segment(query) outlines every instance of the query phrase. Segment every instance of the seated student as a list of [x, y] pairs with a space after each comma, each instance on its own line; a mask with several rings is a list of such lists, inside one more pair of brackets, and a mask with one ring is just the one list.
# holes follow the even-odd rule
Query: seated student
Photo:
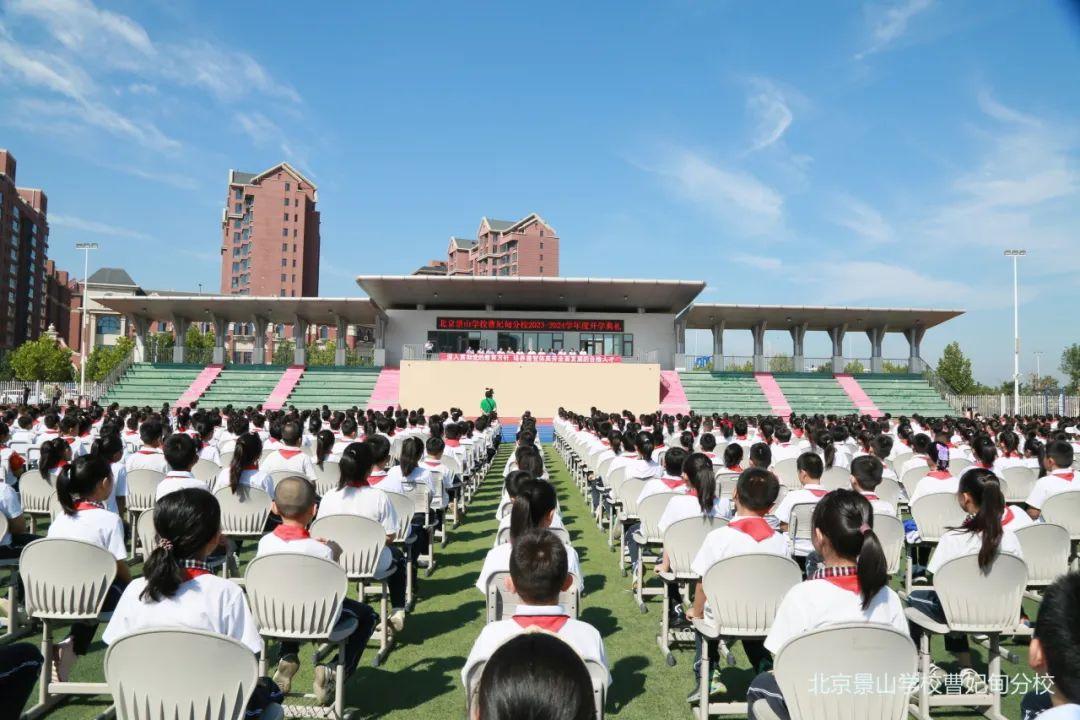
[[784, 460], [797, 458], [801, 453], [798, 444], [791, 441], [792, 437], [791, 430], [784, 424], [779, 424], [773, 433], [777, 443], [771, 448], [772, 456], [772, 464], [776, 465]]
[[[213, 574], [204, 561], [221, 541], [219, 504], [206, 489], [185, 488], [169, 494], [156, 503], [153, 516], [158, 542], [144, 564], [143, 576], [130, 583], [117, 604], [102, 637], [103, 642], [110, 645], [122, 637], [144, 629], [177, 627], [212, 632], [238, 640], [257, 655], [263, 651], [263, 643], [242, 588], [236, 583]], [[260, 680], [248, 705], [247, 717], [256, 717], [279, 693], [264, 680]]]
[[236, 438], [230, 466], [222, 470], [215, 479], [210, 492], [215, 492], [228, 486], [235, 495], [240, 486], [252, 487], [265, 491], [272, 499], [274, 495], [274, 484], [272, 478], [260, 469], [259, 462], [262, 450], [262, 443], [257, 434], [246, 433]]
[[899, 482], [899, 478], [889, 465], [885, 465], [885, 461], [891, 456], [894, 443], [891, 436], [884, 434], [880, 434], [873, 438], [870, 445], [873, 456], [877, 458], [881, 461], [883, 466], [882, 477], [891, 479], [895, 481]]
[[133, 452], [141, 448], [142, 442], [139, 427], [139, 416], [137, 412], [133, 412], [125, 419], [125, 427], [121, 434], [121, 438], [125, 445], [125, 450]]
[[654, 460], [655, 445], [652, 435], [645, 431], [639, 431], [633, 438], [633, 447], [637, 456], [630, 458], [626, 465], [626, 477], [647, 479], [660, 478], [663, 474], [663, 468]]
[[763, 442], [758, 442], [751, 446], [749, 454], [749, 467], [754, 467], [767, 470], [772, 466], [772, 453], [769, 445]]
[[90, 453], [104, 458], [109, 462], [113, 478], [113, 489], [106, 503], [107, 509], [118, 514], [122, 518], [126, 517], [127, 474], [125, 465], [123, 461], [124, 446], [115, 426], [105, 426], [109, 432], [101, 434], [91, 446]]
[[[399, 464], [390, 469], [385, 478], [377, 487], [386, 492], [393, 492], [410, 495], [418, 488], [424, 488], [430, 504], [436, 492], [441, 493], [442, 487], [435, 488], [433, 477], [420, 463], [424, 453], [424, 443], [420, 438], [408, 435], [402, 443]], [[419, 556], [427, 554], [430, 540], [427, 528], [428, 517], [426, 512], [415, 512], [411, 522], [411, 533], [416, 539], [410, 547], [415, 572]]]
[[1037, 717], [1041, 720], [1076, 720], [1080, 715], [1080, 655], [1076, 652], [1080, 644], [1080, 574], [1073, 572], [1059, 578], [1044, 591], [1028, 654], [1028, 663], [1037, 674], [1053, 677], [1053, 690], [1044, 694], [1033, 691], [1024, 697], [1021, 708], [1023, 718]]
[[[278, 484], [272, 511], [281, 517], [283, 523], [259, 540], [257, 557], [278, 553], [298, 553], [335, 561], [340, 554], [340, 548], [331, 542], [312, 537], [307, 528], [315, 517], [317, 499], [313, 486], [300, 477], [288, 477]], [[346, 678], [352, 675], [358, 664], [365, 645], [374, 632], [379, 617], [370, 606], [345, 597], [342, 601], [341, 615], [357, 620], [357, 626], [346, 642], [344, 662]], [[293, 678], [300, 666], [298, 642], [282, 641], [277, 669], [272, 679], [284, 693], [290, 692]], [[336, 675], [333, 664], [325, 664], [315, 667], [313, 690], [317, 702], [324, 705], [333, 701]]]
[[[691, 570], [701, 578], [716, 563], [729, 557], [755, 553], [766, 553], [788, 557], [790, 552], [787, 536], [774, 530], [764, 518], [779, 494], [779, 480], [770, 472], [751, 467], [740, 474], [733, 496], [735, 515], [728, 525], [709, 532], [691, 564]], [[760, 669], [770, 659], [760, 640], [743, 640], [743, 647], [754, 670]], [[696, 583], [693, 608], [685, 614], [687, 619], [704, 618], [707, 598], [701, 580]], [[710, 697], [727, 691], [720, 677], [719, 667], [713, 665], [714, 670], [710, 679]], [[702, 652], [702, 637], [698, 633], [697, 638], [694, 671], [695, 678], [699, 674]], [[707, 644], [710, 662], [719, 658], [718, 641], [709, 640]], [[696, 703], [700, 696], [696, 686], [686, 700], [690, 703]]]
[[485, 666], [478, 685], [474, 711], [471, 720], [512, 720], [520, 718], [534, 718], [538, 720], [592, 720], [596, 715], [591, 677], [580, 656], [565, 642], [544, 632], [530, 632], [513, 637], [494, 651]]
[[381, 553], [377, 567], [379, 573], [393, 570], [387, 580], [392, 610], [389, 622], [397, 633], [404, 628], [407, 578], [403, 553], [392, 545], [397, 535], [398, 517], [386, 494], [368, 484], [368, 477], [374, 465], [373, 454], [368, 440], [362, 443], [353, 443], [346, 447], [339, 462], [340, 478], [337, 488], [324, 495], [319, 505], [317, 517], [339, 514], [357, 515], [371, 519], [381, 524], [386, 533], [386, 544]]
[[10, 486], [15, 485], [26, 468], [26, 460], [18, 452], [7, 446], [11, 440], [9, 428], [6, 423], [0, 421], [0, 479]]
[[1027, 500], [1028, 514], [1034, 519], [1040, 519], [1042, 508], [1048, 498], [1062, 492], [1080, 490], [1080, 483], [1076, 482], [1076, 473], [1072, 468], [1074, 457], [1072, 446], [1064, 440], [1055, 440], [1046, 445], [1044, 462], [1047, 474], [1037, 480]]
[[194, 426], [197, 437], [195, 438], [200, 442], [199, 459], [204, 459], [217, 465], [221, 466], [221, 456], [214, 438], [215, 426], [211, 420], [205, 418], [197, 421]]
[[185, 488], [207, 489], [206, 484], [194, 476], [191, 471], [198, 459], [198, 449], [195, 440], [189, 435], [185, 433], [174, 433], [167, 438], [164, 444], [163, 453], [170, 469], [162, 481], [158, 484], [155, 498], [158, 500], [170, 493]]
[[[781, 602], [764, 645], [769, 652], [775, 654], [790, 640], [810, 630], [844, 623], [861, 622], [888, 625], [902, 632], [908, 629], [901, 598], [888, 586], [887, 562], [881, 545], [873, 530], [873, 511], [869, 502], [856, 491], [840, 489], [826, 495], [816, 506], [812, 517], [814, 546], [823, 559], [823, 564], [812, 578], [792, 588]], [[764, 698], [775, 715], [785, 720], [791, 716], [772, 671], [760, 673], [752, 682], [747, 692], [750, 720], [754, 719], [753, 704]]]
[[11, 438], [11, 442], [16, 443], [24, 443], [29, 446], [35, 444], [35, 434], [33, 428], [33, 418], [28, 412], [24, 412], [17, 417], [16, 426], [12, 428]]
[[726, 446], [723, 456], [723, 461], [724, 471], [731, 473], [740, 473], [744, 470], [741, 465], [743, 459], [744, 453], [742, 445], [735, 443], [731, 443]]
[[369, 485], [377, 487], [385, 492], [402, 492], [400, 485], [383, 485], [389, 474], [388, 467], [391, 462], [390, 452], [391, 448], [391, 441], [386, 435], [379, 433], [373, 433], [367, 436], [367, 442], [373, 454], [373, 466], [369, 474], [368, 481]]
[[993, 468], [996, 474], [1000, 477], [1004, 470], [1013, 467], [1024, 467], [1025, 463], [1022, 455], [1019, 451], [1020, 438], [1016, 433], [1008, 430], [1002, 432], [998, 435], [998, 439], [1001, 450], [1000, 456], [995, 460]]
[[875, 492], [882, 481], [884, 468], [883, 463], [874, 455], [863, 455], [853, 459], [850, 467], [851, 475], [851, 487], [869, 500], [874, 512], [898, 518], [897, 509], [891, 502], [881, 499]]
[[720, 460], [715, 452], [716, 444], [716, 437], [710, 432], [701, 434], [699, 442], [701, 453], [705, 455], [714, 465]]
[[[533, 528], [547, 529], [552, 527], [552, 521], [556, 513], [557, 503], [555, 489], [549, 482], [542, 480], [532, 480], [523, 483], [514, 499], [510, 517], [510, 542], [497, 545], [488, 552], [475, 585], [480, 592], [486, 594], [488, 579], [495, 573], [509, 570], [509, 561], [514, 541], [527, 530]], [[582, 577], [576, 551], [567, 544], [569, 571], [576, 579], [576, 585], [580, 590]]]
[[317, 480], [312, 460], [301, 448], [301, 427], [299, 421], [289, 421], [281, 425], [281, 445], [260, 464], [260, 469], [268, 474], [278, 471], [289, 471], [306, 478], [313, 483]]
[[930, 437], [923, 433], [919, 433], [913, 436], [911, 443], [911, 449], [914, 454], [897, 469], [898, 476], [902, 479], [907, 472], [912, 469], [921, 468], [929, 464], [929, 450], [933, 447], [933, 443]]
[[571, 617], [559, 603], [560, 592], [568, 590], [574, 584], [574, 577], [569, 574], [567, 552], [562, 542], [549, 531], [541, 529], [529, 529], [516, 539], [509, 560], [510, 579], [509, 588], [522, 600], [513, 617], [487, 624], [475, 642], [462, 670], [462, 680], [467, 683], [470, 671], [478, 663], [487, 661], [493, 651], [510, 637], [535, 628], [556, 634], [579, 653], [581, 657], [607, 666], [602, 638], [594, 627]]
[[0, 512], [7, 520], [7, 530], [0, 539], [0, 560], [17, 559], [20, 555], [23, 547], [39, 537], [28, 533], [28, 524], [22, 508], [21, 499], [17, 491], [7, 483], [0, 483]]
[[[780, 524], [780, 531], [788, 531], [791, 523], [793, 508], [797, 505], [818, 503], [829, 492], [819, 483], [824, 470], [824, 464], [820, 456], [813, 452], [806, 452], [799, 456], [797, 463], [798, 478], [801, 488], [790, 492], [781, 500], [774, 513]], [[793, 555], [802, 568], [806, 569], [806, 558], [813, 549], [812, 540], [805, 538], [794, 539]]]
[[420, 465], [433, 477], [438, 477], [440, 487], [434, 490], [432, 506], [438, 510], [438, 521], [441, 522], [442, 511], [449, 506], [450, 497], [454, 490], [454, 479], [453, 475], [442, 461], [445, 445], [441, 437], [433, 436], [426, 441], [425, 448], [426, 454]]
[[46, 442], [59, 438], [60, 432], [58, 427], [60, 418], [54, 411], [50, 410], [43, 418], [35, 436], [35, 443], [39, 448]]
[[[663, 458], [664, 473], [661, 477], [648, 480], [642, 488], [637, 500], [639, 504], [651, 496], [666, 493], [686, 494], [690, 488], [683, 476], [683, 466], [688, 453], [682, 448], [677, 448], [668, 449]], [[641, 523], [636, 523], [625, 529], [625, 542], [632, 569], [636, 571], [642, 549], [635, 538], [635, 534], [641, 530]]]
[[355, 420], [347, 418], [340, 422], [340, 432], [336, 439], [332, 452], [339, 455], [343, 453], [346, 447], [352, 443], [358, 441], [358, 426]]
[[916, 483], [914, 491], [910, 498], [910, 503], [914, 503], [918, 499], [926, 495], [942, 493], [955, 493], [958, 485], [958, 479], [949, 473], [947, 448], [933, 444], [927, 447], [925, 454], [921, 458], [930, 467], [930, 471]]
[[164, 430], [161, 420], [154, 418], [149, 418], [139, 428], [141, 446], [139, 450], [129, 455], [125, 461], [125, 467], [128, 473], [134, 470], [145, 469], [151, 470], [165, 474], [169, 472], [169, 466], [163, 455], [161, 444]]
[[[82, 540], [99, 546], [110, 552], [116, 560], [116, 577], [104, 600], [103, 611], [108, 612], [114, 608], [124, 588], [132, 579], [126, 562], [127, 554], [123, 524], [120, 517], [106, 509], [106, 502], [112, 490], [112, 478], [108, 461], [98, 455], [84, 455], [64, 466], [56, 479], [56, 494], [62, 511], [49, 526], [47, 536], [51, 538]], [[68, 637], [56, 645], [53, 658], [55, 676], [62, 681], [68, 681], [77, 658], [88, 653], [98, 622], [72, 624]]]
[[88, 446], [78, 434], [79, 428], [79, 420], [76, 414], [74, 412], [64, 415], [59, 424], [60, 436], [71, 448], [72, 452], [72, 457], [78, 457], [88, 453]]
[[320, 469], [324, 468], [325, 463], [336, 463], [340, 461], [340, 453], [335, 452], [336, 441], [333, 433], [329, 430], [323, 430], [317, 431], [315, 442], [315, 452], [313, 464]]
[[[499, 517], [499, 531], [510, 527], [511, 521], [513, 502], [523, 487], [538, 479], [531, 470], [515, 470], [506, 477], [499, 509], [503, 512]], [[548, 528], [565, 528], [564, 524], [557, 505]]]
[[[949, 561], [961, 557], [977, 555], [980, 569], [988, 574], [1000, 553], [1007, 553], [1023, 559], [1020, 542], [1014, 533], [1003, 528], [1002, 519], [1006, 509], [1005, 502], [997, 477], [989, 470], [976, 468], [967, 470], [960, 479], [956, 495], [958, 503], [970, 516], [961, 527], [947, 531], [941, 538], [929, 560], [926, 571], [933, 574]], [[977, 677], [973, 669], [967, 637], [961, 634], [945, 636], [945, 649], [955, 655], [962, 669], [960, 676], [965, 685], [972, 685]], [[909, 595], [908, 603], [939, 622], [946, 622], [944, 611], [936, 592], [929, 590], [916, 590]], [[911, 627], [911, 634], [917, 648], [922, 632], [921, 628], [913, 623]]]

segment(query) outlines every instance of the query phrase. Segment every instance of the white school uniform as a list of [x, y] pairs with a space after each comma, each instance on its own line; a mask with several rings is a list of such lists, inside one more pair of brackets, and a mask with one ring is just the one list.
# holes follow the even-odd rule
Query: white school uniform
[[663, 474], [663, 469], [659, 464], [654, 461], [641, 459], [640, 457], [630, 457], [626, 465], [625, 477], [630, 478], [647, 479], [660, 478]]
[[148, 447], [144, 447], [136, 452], [129, 455], [125, 461], [125, 467], [128, 473], [137, 470], [143, 469], [152, 470], [164, 474], [168, 473], [171, 469], [165, 459], [161, 448]]
[[1017, 506], [1006, 506], [1002, 518], [1002, 526], [1004, 530], [1015, 533], [1019, 529], [1035, 524], [1035, 521], [1028, 515], [1026, 511]]
[[796, 442], [781, 442], [771, 446], [772, 454], [772, 464], [775, 465], [787, 459], [796, 459], [802, 454], [802, 450]]
[[1064, 705], [1055, 706], [1041, 713], [1037, 717], [1041, 720], [1080, 720], [1080, 704], [1069, 703]]
[[35, 445], [40, 448], [44, 443], [60, 437], [59, 430], [57, 429], [50, 429], [42, 427], [37, 433], [35, 437]]
[[6, 445], [0, 446], [0, 476], [9, 486], [14, 484], [18, 479], [14, 472], [25, 469], [26, 465], [25, 458], [20, 454]]
[[36, 438], [36, 434], [33, 428], [29, 429], [23, 429], [16, 426], [12, 428], [11, 437], [11, 443], [26, 443], [27, 445], [31, 445], [35, 444]]
[[285, 525], [279, 525], [274, 531], [263, 536], [258, 544], [256, 557], [274, 554], [287, 553], [298, 553], [333, 561], [333, 553], [329, 545], [313, 538], [305, 531], [302, 536], [294, 537], [289, 536]]
[[1013, 454], [1009, 456], [1000, 456], [996, 458], [993, 464], [993, 472], [1000, 477], [1006, 469], [1014, 467], [1027, 467], [1026, 462], [1024, 458], [1018, 454]]
[[816, 579], [800, 583], [788, 591], [778, 608], [769, 633], [764, 642], [766, 649], [775, 654], [791, 639], [813, 629], [851, 622], [862, 622], [888, 625], [907, 635], [909, 628], [902, 603], [896, 593], [887, 586], [880, 589], [864, 611], [862, 604], [862, 598], [855, 583], [850, 583], [854, 576]]
[[899, 517], [895, 506], [891, 503], [882, 499], [874, 493], [858, 490], [870, 503], [875, 514], [881, 514], [893, 517]]
[[[980, 552], [982, 541], [981, 534], [958, 529], [948, 531], [942, 536], [927, 565], [927, 572], [935, 573], [950, 560], [971, 555], [976, 555]], [[1006, 530], [1002, 535], [999, 547], [999, 553], [1007, 553], [1023, 559], [1022, 550], [1019, 541], [1014, 532]]]
[[[898, 471], [899, 478], [902, 478], [909, 470], [926, 467], [928, 462], [928, 456], [923, 454], [916, 454], [904, 462]], [[897, 445], [894, 445], [894, 450], [896, 450]], [[907, 448], [900, 445], [906, 450]]]
[[110, 511], [119, 513], [116, 497], [126, 497], [127, 493], [127, 472], [123, 458], [121, 460], [111, 464], [111, 470], [113, 478], [113, 484], [109, 497], [106, 502], [107, 507]]
[[125, 446], [125, 451], [132, 447], [136, 451], [142, 448], [143, 445], [140, 434], [137, 430], [132, 430], [124, 429], [121, 434], [121, 439]]
[[[420, 464], [429, 474], [433, 488], [433, 498], [432, 503], [434, 508], [445, 508], [449, 502], [449, 493], [453, 486], [453, 477], [448, 468], [438, 459], [426, 457]], [[436, 488], [434, 486], [436, 477], [441, 478], [440, 487]]]
[[710, 567], [721, 560], [730, 557], [754, 553], [765, 553], [788, 557], [790, 553], [788, 538], [786, 534], [773, 530], [764, 519], [753, 516], [737, 517], [730, 521], [728, 525], [714, 530], [708, 534], [691, 564], [691, 571], [702, 577]]
[[[10, 486], [5, 483], [0, 483], [0, 513], [10, 521], [23, 516], [23, 510], [18, 493]], [[11, 544], [12, 538], [10, 532], [5, 532], [0, 539], [0, 546], [6, 546]]]
[[[511, 543], [505, 543], [496, 546], [487, 553], [475, 586], [480, 592], [486, 594], [488, 579], [497, 572], [509, 572], [512, 549]], [[570, 545], [564, 543], [567, 553], [568, 571], [575, 579], [575, 587], [580, 591], [583, 586], [583, 578], [580, 568], [578, 553]]]
[[[367, 486], [350, 486], [340, 489], [335, 489], [324, 495], [318, 509], [317, 517], [339, 514], [359, 515], [379, 522], [388, 536], [397, 534], [399, 520], [387, 494], [373, 487]], [[389, 569], [393, 561], [389, 547], [383, 547], [377, 568], [380, 573]]]
[[[669, 527], [675, 523], [688, 518], [699, 517], [703, 516], [697, 496], [688, 493], [672, 498], [668, 503], [658, 522], [658, 530], [662, 536]], [[733, 513], [731, 501], [727, 498], [718, 497], [714, 498], [714, 503], [705, 516], [727, 518]]]
[[122, 519], [117, 514], [105, 509], [95, 507], [76, 511], [72, 516], [63, 511], [53, 520], [48, 529], [47, 537], [80, 540], [92, 543], [107, 550], [118, 560], [125, 560], [127, 556]]
[[[401, 466], [395, 466], [389, 470], [384, 481], [377, 486], [382, 490], [410, 494], [417, 486], [427, 487], [429, 500], [436, 496], [436, 492], [441, 493], [442, 488], [434, 488], [434, 479], [421, 462], [408, 476], [403, 476]], [[401, 489], [390, 490], [390, 489], [396, 487]], [[383, 487], [384, 483], [387, 487]]]
[[72, 459], [88, 454], [89, 450], [89, 442], [82, 437], [74, 436], [61, 436], [71, 449], [71, 455]]
[[130, 583], [122, 595], [102, 636], [103, 643], [110, 644], [122, 637], [144, 629], [163, 628], [180, 628], [208, 631], [236, 639], [257, 654], [263, 651], [263, 643], [241, 587], [230, 580], [211, 574], [203, 574], [182, 583], [174, 595], [156, 602], [139, 598], [147, 584], [145, 578], [137, 578]]
[[[242, 469], [239, 479], [239, 484], [263, 490], [273, 499], [274, 495], [274, 483], [270, 476], [257, 467], [249, 467]], [[215, 492], [220, 489], [230, 487], [230, 468], [223, 468], [221, 472], [217, 475], [211, 488], [211, 492]]]
[[206, 443], [200, 450], [198, 455], [199, 459], [206, 460], [220, 466], [221, 464], [221, 457], [218, 449], [214, 444]]
[[918, 481], [910, 499], [911, 503], [924, 496], [933, 494], [946, 493], [956, 494], [959, 484], [959, 479], [953, 476], [947, 471], [932, 471]]
[[187, 488], [197, 488], [206, 490], [207, 486], [204, 482], [195, 477], [190, 471], [182, 471], [170, 470], [158, 485], [156, 490], [155, 499], [159, 501], [168, 494]]
[[[828, 493], [827, 489], [817, 483], [809, 483], [804, 485], [800, 489], [787, 493], [772, 514], [782, 523], [791, 524], [793, 506], [804, 504], [815, 504]], [[808, 555], [813, 549], [812, 542], [807, 538], [795, 538], [794, 543], [794, 555], [800, 557]]]
[[1036, 509], [1041, 509], [1049, 497], [1064, 492], [1080, 490], [1080, 485], [1077, 481], [1077, 473], [1071, 469], [1057, 469], [1037, 480], [1027, 500], [1028, 505]]
[[260, 469], [268, 474], [278, 471], [290, 471], [306, 478], [314, 484], [317, 478], [311, 457], [300, 449], [287, 446], [283, 446], [276, 451], [272, 453], [260, 462]]
[[370, 472], [367, 479], [368, 485], [384, 492], [391, 492], [399, 494], [405, 494], [405, 490], [401, 482], [400, 474], [394, 479], [390, 479], [390, 472], [384, 469], [378, 468], [373, 468]]
[[690, 489], [689, 485], [680, 477], [670, 476], [665, 474], [661, 477], [652, 479], [644, 484], [637, 500], [639, 504], [649, 497], [660, 494], [667, 493], [686, 494]]
[[[468, 682], [469, 674], [476, 665], [487, 661], [501, 645], [510, 639], [535, 627], [552, 632], [577, 652], [583, 659], [596, 662], [607, 668], [606, 656], [602, 639], [599, 633], [591, 624], [571, 618], [561, 605], [545, 606], [518, 605], [512, 618], [487, 624], [476, 639], [462, 670], [463, 684]], [[610, 686], [611, 679], [609, 673], [606, 683]]]

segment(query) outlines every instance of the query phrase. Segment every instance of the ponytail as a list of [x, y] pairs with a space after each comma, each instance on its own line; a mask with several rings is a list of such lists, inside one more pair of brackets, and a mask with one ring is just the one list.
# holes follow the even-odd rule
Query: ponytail
[[316, 442], [315, 464], [321, 469], [326, 458], [330, 453], [335, 443], [335, 439], [333, 433], [328, 430], [322, 430], [317, 433]]
[[873, 507], [866, 498], [854, 490], [840, 489], [826, 494], [815, 506], [812, 517], [812, 526], [820, 531], [840, 557], [855, 562], [863, 609], [867, 609], [872, 600], [888, 582], [887, 563], [882, 546], [873, 529]]
[[38, 470], [44, 480], [50, 482], [50, 472], [62, 462], [67, 446], [66, 442], [59, 438], [45, 442], [41, 445]]
[[157, 501], [153, 510], [153, 522], [158, 541], [143, 565], [143, 575], [146, 583], [139, 600], [155, 602], [173, 597], [183, 583], [187, 581], [182, 562], [196, 557], [217, 535], [220, 529], [220, 507], [215, 497], [203, 488], [185, 488], [168, 494]]
[[648, 462], [651, 460], [655, 447], [654, 441], [650, 433], [642, 431], [637, 434], [635, 440], [635, 444], [638, 452], [642, 459]]
[[685, 473], [689, 479], [689, 484], [696, 493], [700, 510], [703, 516], [707, 516], [713, 509], [716, 501], [716, 482], [712, 461], [702, 453], [693, 453], [686, 460], [683, 467]]
[[998, 553], [1003, 535], [1002, 518], [1005, 508], [1005, 500], [997, 476], [989, 470], [978, 468], [973, 468], [966, 471], [961, 478], [958, 487], [958, 493], [967, 493], [978, 507], [978, 511], [965, 522], [962, 529], [966, 532], [980, 535], [981, 544], [978, 556], [979, 567], [985, 574], [989, 571]]
[[99, 456], [111, 464], [111, 458], [117, 454], [123, 452], [123, 445], [118, 435], [112, 434], [103, 434], [93, 441], [89, 453], [91, 455]]
[[867, 522], [859, 528], [862, 535], [862, 545], [856, 558], [857, 574], [859, 580], [863, 611], [867, 609], [874, 596], [888, 583], [887, 561], [880, 541], [873, 529], [873, 513], [869, 512]]
[[813, 438], [814, 444], [822, 449], [825, 468], [830, 470], [834, 465], [836, 455], [836, 451], [832, 436], [826, 431], [820, 431]]
[[89, 498], [100, 483], [108, 479], [111, 472], [110, 464], [102, 457], [95, 455], [87, 455], [80, 457], [63, 467], [56, 480], [56, 488], [57, 498], [65, 514], [73, 516], [76, 512], [76, 505], [79, 499]]
[[553, 486], [549, 482], [541, 480], [535, 480], [531, 482], [524, 482], [518, 489], [518, 493], [514, 498], [511, 511], [510, 538], [512, 542], [527, 530], [540, 527], [541, 521], [556, 508], [557, 504], [556, 494]]
[[246, 433], [237, 438], [229, 470], [229, 485], [233, 494], [238, 492], [241, 477], [243, 470], [253, 464], [257, 465], [262, 451], [262, 441], [256, 433]]
[[368, 476], [374, 463], [371, 447], [367, 442], [353, 442], [348, 445], [342, 454], [339, 464], [339, 474], [338, 490], [343, 489], [351, 484], [367, 485]]
[[415, 437], [407, 437], [402, 444], [400, 454], [400, 472], [405, 479], [418, 467], [424, 452], [424, 444], [419, 438]]

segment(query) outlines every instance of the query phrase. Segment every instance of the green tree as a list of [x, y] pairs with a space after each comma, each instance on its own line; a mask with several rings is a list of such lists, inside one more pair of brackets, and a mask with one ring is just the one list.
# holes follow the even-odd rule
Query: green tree
[[1067, 377], [1069, 382], [1067, 390], [1071, 393], [1075, 393], [1080, 391], [1080, 344], [1074, 343], [1065, 349], [1062, 354], [1060, 369]]
[[9, 381], [15, 379], [15, 374], [10, 362], [11, 356], [11, 351], [2, 351], [0, 354], [0, 381]]
[[306, 362], [308, 366], [330, 366], [334, 365], [336, 348], [334, 344], [328, 342], [320, 345], [317, 341], [306, 345]]
[[196, 324], [189, 327], [185, 336], [185, 362], [196, 364], [209, 364], [212, 360], [215, 341], [213, 332], [202, 332]]
[[887, 360], [882, 363], [882, 372], [888, 374], [909, 374], [910, 370], [908, 365], [903, 363], [893, 363]]
[[776, 356], [769, 359], [769, 371], [772, 373], [788, 373], [794, 371], [794, 362], [792, 356]]
[[971, 394], [975, 389], [976, 383], [972, 374], [971, 361], [963, 353], [957, 341], [950, 343], [945, 347], [937, 365], [936, 372], [937, 376], [957, 394]]
[[175, 339], [172, 333], [164, 332], [156, 332], [148, 335], [146, 343], [146, 357], [148, 361], [165, 363], [172, 362], [173, 357], [172, 352], [175, 345]]
[[866, 372], [866, 368], [859, 359], [855, 359], [845, 365], [844, 370], [845, 374], [861, 374]]
[[87, 360], [86, 371], [87, 380], [94, 381], [102, 381], [130, 354], [135, 342], [129, 337], [121, 337], [113, 346], [97, 346], [90, 354]]
[[727, 363], [724, 369], [725, 372], [753, 372], [753, 362], [749, 360], [743, 363]]
[[10, 363], [16, 378], [25, 381], [43, 381], [66, 382], [71, 380], [73, 376], [71, 361], [72, 351], [60, 345], [48, 337], [42, 337], [36, 340], [27, 341], [10, 354]]
[[273, 365], [292, 365], [294, 360], [294, 352], [295, 346], [293, 341], [289, 340], [282, 340], [274, 344], [274, 349], [271, 361]]

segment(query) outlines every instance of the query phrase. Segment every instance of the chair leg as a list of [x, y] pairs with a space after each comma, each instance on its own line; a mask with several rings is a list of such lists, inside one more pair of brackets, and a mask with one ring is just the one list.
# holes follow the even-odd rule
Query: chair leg
[[912, 545], [908, 544], [907, 547], [907, 551], [904, 586], [906, 595], [910, 594], [912, 590], [913, 580], [913, 561], [914, 555]]
[[669, 619], [670, 609], [670, 598], [666, 586], [662, 598], [662, 607], [661, 628], [658, 640], [661, 651], [664, 656], [666, 663], [670, 666], [675, 665], [675, 659], [670, 647], [670, 623]]
[[709, 692], [710, 663], [708, 647], [708, 643], [702, 637], [702, 654], [699, 673], [699, 691], [698, 720], [708, 720], [709, 716], [709, 705], [710, 701]]
[[989, 635], [990, 648], [987, 678], [990, 693], [992, 697], [990, 706], [986, 712], [986, 716], [995, 720], [1006, 720], [1001, 712], [1000, 682], [996, 679], [1000, 675], [1001, 665], [1001, 655], [999, 651], [1000, 636], [997, 632]]
[[919, 655], [920, 665], [919, 704], [919, 711], [918, 715], [921, 720], [930, 720], [929, 701], [929, 690], [928, 681], [930, 673], [930, 634], [924, 631], [920, 639]]
[[337, 720], [341, 720], [344, 716], [345, 682], [345, 641], [338, 642], [337, 666], [335, 676], [335, 711]]

